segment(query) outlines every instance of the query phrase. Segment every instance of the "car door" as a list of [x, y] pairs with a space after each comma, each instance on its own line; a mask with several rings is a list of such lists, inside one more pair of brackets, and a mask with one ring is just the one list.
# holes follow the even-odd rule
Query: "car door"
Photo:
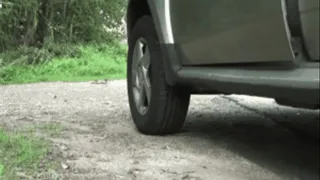
[[180, 52], [183, 65], [219, 64], [224, 63], [257, 62], [277, 61], [281, 60], [288, 61], [293, 61], [293, 55], [286, 27], [283, 2], [279, 0], [194, 0], [170, 0], [170, 15], [173, 38]]
[[320, 15], [319, 10], [320, 12], [319, 0], [299, 0], [299, 9], [301, 21], [301, 25], [302, 33], [307, 52], [310, 57], [311, 60], [315, 61], [319, 61], [319, 55], [320, 57], [319, 48], [320, 50], [319, 41], [319, 27]]

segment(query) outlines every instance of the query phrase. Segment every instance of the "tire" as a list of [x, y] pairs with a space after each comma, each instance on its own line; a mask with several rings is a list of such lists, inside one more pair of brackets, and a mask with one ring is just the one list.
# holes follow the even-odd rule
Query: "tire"
[[[165, 78], [165, 72], [163, 62], [163, 60], [158, 37], [154, 25], [152, 18], [149, 16], [143, 16], [138, 20], [130, 34], [128, 43], [129, 47], [127, 61], [127, 86], [130, 109], [134, 123], [139, 132], [149, 135], [164, 135], [178, 133], [182, 127], [184, 123], [188, 109], [190, 98], [190, 93], [178, 87], [174, 87], [167, 84]], [[146, 111], [144, 114], [139, 111], [134, 98], [133, 83], [133, 75], [134, 77], [133, 69], [134, 49], [139, 38], [144, 38], [148, 47], [150, 56], [150, 66], [151, 74], [150, 78], [151, 86], [151, 96], [150, 102]]]

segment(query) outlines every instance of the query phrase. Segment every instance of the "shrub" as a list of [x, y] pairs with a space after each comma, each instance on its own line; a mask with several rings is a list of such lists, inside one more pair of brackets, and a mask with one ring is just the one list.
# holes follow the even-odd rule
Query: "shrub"
[[121, 34], [117, 31], [110, 31], [110, 29], [116, 29], [121, 25], [124, 14], [124, 8], [127, 2], [126, 0], [3, 0], [0, 12], [0, 52], [8, 49], [15, 48], [19, 46], [32, 46], [41, 47], [47, 43], [63, 43], [96, 42], [107, 42], [119, 37]]

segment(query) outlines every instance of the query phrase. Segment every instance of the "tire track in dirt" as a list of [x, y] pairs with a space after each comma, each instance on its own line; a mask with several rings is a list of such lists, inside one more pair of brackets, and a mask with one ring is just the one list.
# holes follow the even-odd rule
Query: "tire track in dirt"
[[[54, 153], [61, 158], [62, 163], [68, 167], [58, 172], [62, 179], [79, 180], [85, 179], [100, 180], [136, 180], [213, 180], [254, 180], [259, 179], [264, 180], [318, 179], [319, 173], [319, 164], [316, 159], [320, 145], [309, 142], [303, 142], [277, 124], [248, 110], [244, 109], [220, 96], [192, 96], [192, 101], [186, 123], [182, 133], [176, 135], [161, 137], [145, 136], [137, 132], [132, 122], [127, 101], [125, 81], [110, 81], [106, 83], [45, 83], [21, 85], [0, 86], [0, 125], [10, 128], [22, 128], [31, 124], [59, 123], [63, 128], [61, 135], [50, 139], [55, 147]], [[316, 112], [306, 112], [306, 118]]]

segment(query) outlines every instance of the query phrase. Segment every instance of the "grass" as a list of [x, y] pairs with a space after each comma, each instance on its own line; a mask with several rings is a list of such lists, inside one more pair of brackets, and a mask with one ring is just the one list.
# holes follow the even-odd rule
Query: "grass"
[[48, 152], [48, 145], [45, 141], [35, 137], [32, 137], [32, 135], [23, 133], [10, 133], [0, 129], [0, 178], [7, 179], [18, 179], [17, 174], [16, 175], [18, 169], [22, 170], [25, 172], [33, 172], [37, 171], [39, 162], [45, 157]]
[[[41, 172], [47, 171], [51, 169], [56, 169], [58, 160], [56, 159], [49, 161], [51, 162], [45, 161], [48, 157], [51, 147], [48, 141], [34, 134], [41, 132], [40, 133], [46, 137], [58, 137], [63, 129], [62, 125], [58, 123], [49, 123], [45, 124], [36, 126], [31, 126], [28, 128], [18, 132], [7, 131], [0, 128], [0, 179], [9, 179], [11, 180], [20, 179], [18, 173], [28, 176], [34, 175], [40, 171]], [[52, 158], [58, 158], [57, 156]], [[42, 163], [47, 162], [44, 164]]]
[[0, 177], [4, 175], [4, 165], [0, 164]]
[[64, 128], [60, 123], [50, 123], [42, 125], [36, 128], [40, 130], [40, 132], [44, 133], [50, 137], [55, 138], [60, 136], [62, 130], [63, 132]]
[[[79, 56], [69, 57], [71, 56], [64, 56], [54, 57], [44, 63], [41, 63], [37, 65], [22, 65], [18, 63], [13, 65], [7, 65], [3, 67], [0, 67], [0, 84], [15, 84], [39, 82], [58, 81], [85, 81], [107, 79], [121, 79], [125, 77], [126, 67], [126, 53], [127, 49], [126, 45], [115, 44], [109, 45], [94, 45], [78, 45], [76, 48], [80, 50]], [[0, 53], [0, 63], [1, 61], [1, 57], [6, 57], [6, 53], [2, 53], [2, 56]]]
[[[11, 62], [28, 60], [35, 55], [31, 51], [31, 56], [27, 56], [26, 54], [12, 51], [6, 52], [0, 54], [0, 84], [15, 84], [39, 82], [58, 81], [85, 81], [105, 79], [119, 79], [125, 77], [126, 67], [126, 56], [127, 46], [118, 44], [108, 45], [94, 45], [79, 45], [76, 47], [80, 53], [76, 56], [54, 56], [47, 61], [34, 65], [30, 65], [30, 63], [3, 63], [4, 61]], [[0, 128], [0, 179], [20, 179], [16, 174], [23, 169], [23, 173], [32, 174], [36, 173], [39, 169], [38, 165], [49, 153], [50, 144], [45, 140], [35, 136], [36, 129], [45, 134], [51, 137], [57, 137], [63, 128], [60, 124], [49, 124], [39, 127], [33, 127], [27, 131], [21, 132], [9, 132]], [[46, 56], [46, 51], [40, 51], [40, 58], [43, 54]], [[11, 56], [15, 58], [10, 59]]]

